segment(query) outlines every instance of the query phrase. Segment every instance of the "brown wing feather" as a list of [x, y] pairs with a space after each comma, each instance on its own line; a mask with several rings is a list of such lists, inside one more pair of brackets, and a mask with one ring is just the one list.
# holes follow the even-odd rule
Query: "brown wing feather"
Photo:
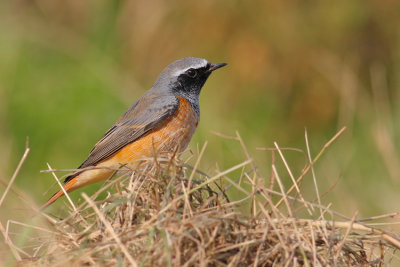
[[[133, 142], [141, 137], [153, 129], [176, 111], [180, 101], [174, 96], [170, 95], [159, 95], [149, 90], [145, 95], [127, 110], [121, 117], [105, 134], [96, 144], [85, 161], [81, 165], [78, 169], [80, 169], [95, 165], [113, 155], [128, 144]], [[80, 173], [79, 170], [72, 175], [67, 177], [64, 182], [67, 182]]]

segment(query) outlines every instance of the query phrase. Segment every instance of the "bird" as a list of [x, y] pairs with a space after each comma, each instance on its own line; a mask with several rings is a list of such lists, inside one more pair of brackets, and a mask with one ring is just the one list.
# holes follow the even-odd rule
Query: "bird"
[[119, 167], [127, 166], [133, 170], [141, 159], [151, 157], [156, 153], [177, 151], [182, 152], [186, 149], [199, 123], [200, 115], [199, 95], [203, 86], [212, 72], [227, 65], [227, 63], [219, 63], [213, 64], [202, 58], [186, 57], [177, 60], [167, 66], [161, 73], [151, 88], [142, 95], [115, 123], [94, 146], [86, 159], [73, 173], [64, 179], [64, 188], [55, 193], [40, 209], [44, 209], [64, 195], [64, 191], [71, 192], [82, 187], [110, 178]]

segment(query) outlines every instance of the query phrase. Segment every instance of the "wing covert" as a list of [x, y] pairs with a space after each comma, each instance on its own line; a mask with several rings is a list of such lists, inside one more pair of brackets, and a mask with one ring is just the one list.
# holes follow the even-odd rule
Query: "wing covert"
[[120, 118], [105, 134], [96, 144], [90, 153], [87, 159], [83, 162], [79, 168], [83, 168], [95, 165], [100, 162], [110, 157], [127, 145], [140, 138], [158, 125], [175, 112], [179, 104], [179, 100], [175, 96], [169, 95], [159, 95], [148, 91], [145, 95], [127, 110]]

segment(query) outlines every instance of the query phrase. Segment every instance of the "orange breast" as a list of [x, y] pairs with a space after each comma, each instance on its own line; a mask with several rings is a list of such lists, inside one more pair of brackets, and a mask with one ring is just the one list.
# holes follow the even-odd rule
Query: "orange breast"
[[[105, 167], [102, 168], [85, 171], [75, 178], [74, 182], [67, 191], [72, 191], [83, 186], [107, 179], [113, 174], [114, 170], [118, 169], [122, 166], [127, 166], [133, 169], [140, 161], [140, 159], [151, 157], [160, 153], [167, 152], [173, 152], [177, 147], [181, 152], [187, 147], [198, 125], [199, 118], [187, 100], [183, 98], [179, 98], [180, 102], [178, 107], [175, 113], [156, 128], [144, 136], [132, 143], [128, 145], [109, 158], [96, 165], [98, 167]], [[51, 200], [53, 201], [62, 195], [61, 193]]]
[[179, 97], [179, 106], [173, 115], [156, 128], [144, 136], [123, 148], [112, 157], [104, 161], [113, 162], [121, 164], [128, 164], [134, 166], [138, 159], [152, 156], [155, 154], [166, 152], [173, 152], [178, 147], [179, 151], [183, 151], [189, 143], [197, 127], [199, 121], [199, 117], [195, 112], [189, 102], [185, 98]]

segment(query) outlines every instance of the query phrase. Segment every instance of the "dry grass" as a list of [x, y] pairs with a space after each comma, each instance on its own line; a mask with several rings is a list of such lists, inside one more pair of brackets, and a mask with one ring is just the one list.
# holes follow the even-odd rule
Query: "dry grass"
[[[120, 176], [106, 184], [100, 191], [90, 197], [83, 194], [83, 202], [79, 205], [64, 208], [70, 211], [63, 219], [41, 213], [47, 222], [48, 228], [30, 225], [20, 225], [36, 229], [39, 234], [29, 240], [30, 248], [19, 248], [14, 245], [8, 233], [9, 224], [21, 224], [10, 220], [6, 230], [0, 223], [2, 232], [8, 245], [21, 266], [66, 266], [98, 265], [141, 266], [384, 266], [399, 261], [397, 251], [400, 247], [400, 238], [384, 230], [391, 223], [398, 223], [398, 214], [390, 214], [362, 220], [346, 217], [321, 204], [321, 194], [318, 190], [316, 175], [312, 167], [342, 132], [338, 132], [322, 149], [315, 159], [308, 157], [309, 163], [298, 178], [294, 176], [278, 144], [272, 150], [283, 163], [284, 170], [278, 170], [274, 160], [268, 186], [264, 186], [267, 180], [258, 171], [239, 135], [233, 138], [242, 144], [247, 160], [227, 170], [209, 177], [197, 169], [202, 153], [193, 167], [189, 167], [174, 156], [150, 159], [134, 172]], [[313, 179], [317, 196], [316, 201], [308, 201], [300, 188], [301, 181], [309, 177]], [[243, 193], [246, 197], [231, 202], [227, 196], [233, 189]], [[292, 182], [291, 188], [286, 189], [280, 177], [287, 173]], [[380, 220], [385, 218], [393, 221], [377, 226], [372, 226], [373, 220]], [[108, 191], [106, 199], [96, 199], [101, 191]], [[230, 183], [226, 187], [222, 185], [222, 181]]]

